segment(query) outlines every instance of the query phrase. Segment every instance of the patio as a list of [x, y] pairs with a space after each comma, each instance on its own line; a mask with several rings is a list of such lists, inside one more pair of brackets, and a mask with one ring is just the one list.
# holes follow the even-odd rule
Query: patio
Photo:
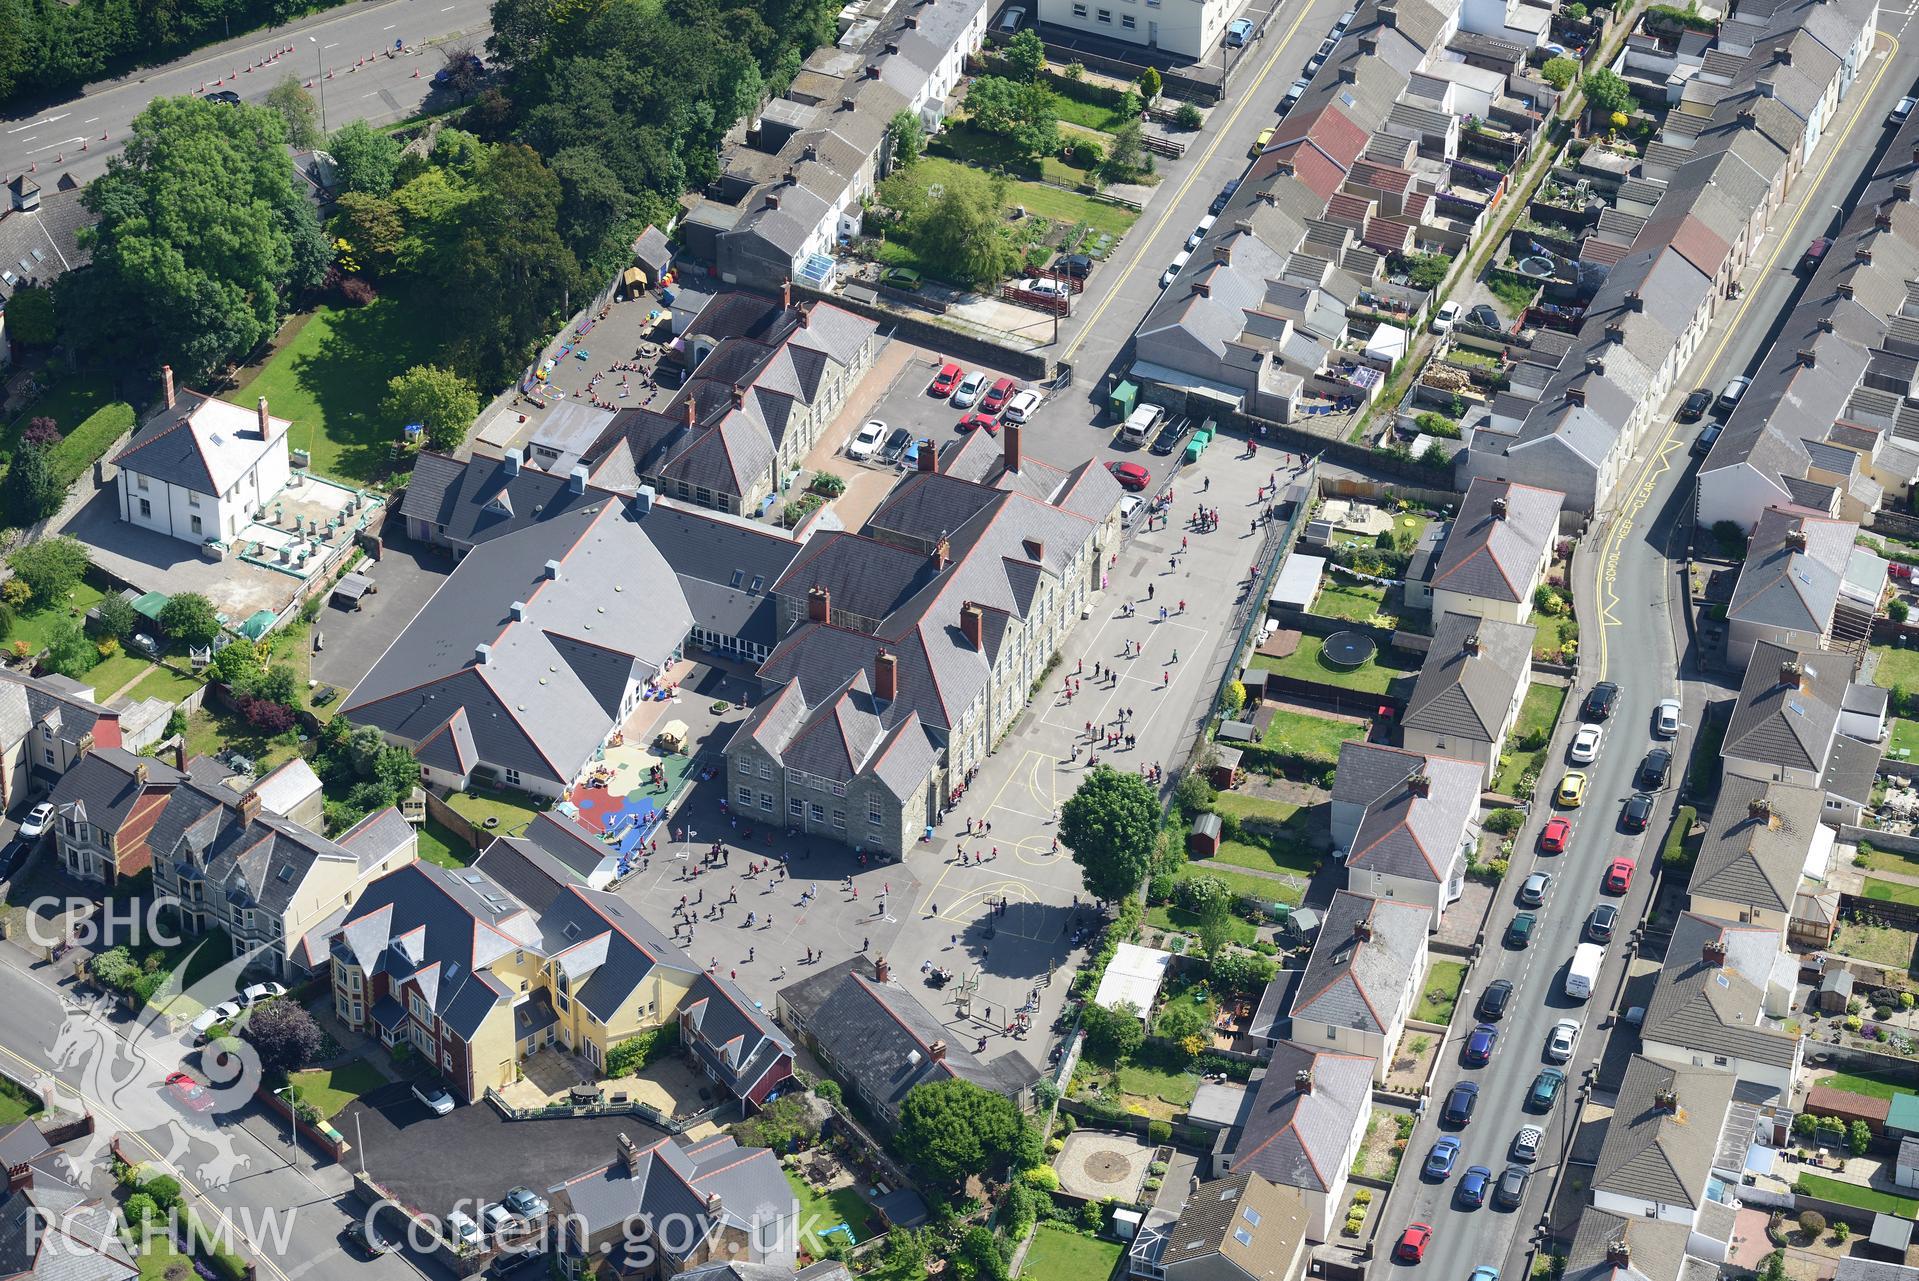
[[543, 1048], [522, 1062], [520, 1078], [498, 1092], [513, 1107], [532, 1109], [570, 1103], [575, 1086], [590, 1086], [597, 1090], [602, 1101], [645, 1105], [668, 1117], [689, 1116], [713, 1105], [714, 1093], [710, 1083], [678, 1055], [665, 1055], [644, 1068], [644, 1074], [602, 1079], [595, 1067], [581, 1056], [556, 1046]]

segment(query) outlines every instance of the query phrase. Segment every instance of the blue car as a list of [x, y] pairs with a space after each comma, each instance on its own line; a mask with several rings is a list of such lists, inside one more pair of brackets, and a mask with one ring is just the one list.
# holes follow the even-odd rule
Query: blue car
[[1479, 1165], [1473, 1165], [1468, 1168], [1458, 1186], [1458, 1196], [1460, 1203], [1469, 1208], [1477, 1208], [1483, 1205], [1493, 1177], [1489, 1168]]
[[1467, 1281], [1499, 1281], [1499, 1273], [1498, 1269], [1485, 1265], [1481, 1265], [1474, 1268]]
[[1458, 1082], [1450, 1091], [1442, 1112], [1442, 1119], [1448, 1124], [1464, 1128], [1470, 1122], [1479, 1092], [1479, 1086], [1473, 1082]]
[[1479, 1023], [1469, 1034], [1463, 1050], [1463, 1057], [1466, 1064], [1473, 1066], [1483, 1066], [1489, 1062], [1494, 1050], [1498, 1033], [1497, 1028], [1489, 1024]]
[[1458, 1138], [1451, 1136], [1443, 1136], [1433, 1146], [1424, 1164], [1424, 1174], [1427, 1178], [1443, 1180], [1451, 1174], [1461, 1146]]

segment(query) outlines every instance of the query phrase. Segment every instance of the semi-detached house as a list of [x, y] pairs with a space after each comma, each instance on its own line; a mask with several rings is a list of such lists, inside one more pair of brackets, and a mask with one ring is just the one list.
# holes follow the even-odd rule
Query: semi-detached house
[[1214, 1154], [1214, 1171], [1224, 1174], [1253, 1173], [1275, 1184], [1296, 1189], [1306, 1204], [1306, 1234], [1311, 1241], [1330, 1242], [1336, 1216], [1345, 1213], [1347, 1180], [1371, 1118], [1374, 1063], [1369, 1057], [1287, 1041], [1275, 1042], [1268, 1064], [1249, 1086], [1250, 1099], [1238, 1122]]
[[1407, 1019], [1416, 1004], [1426, 968], [1432, 913], [1428, 907], [1338, 890], [1325, 911], [1315, 943], [1299, 985], [1291, 1017], [1291, 1038], [1298, 1044], [1333, 1048], [1369, 1059], [1377, 1082], [1383, 1083]]
[[[1720, 750], [1727, 775], [1821, 789], [1825, 795], [1824, 820], [1836, 826], [1857, 822], [1869, 798], [1882, 752], [1880, 745], [1850, 736], [1845, 710], [1854, 662], [1850, 655], [1790, 648], [1762, 641], [1756, 643]], [[1877, 721], [1861, 717], [1870, 726]]]
[[1402, 741], [1406, 750], [1432, 756], [1471, 760], [1481, 768], [1484, 786], [1490, 786], [1497, 774], [1499, 759], [1526, 692], [1535, 630], [1533, 626], [1447, 613], [1435, 619], [1432, 642], [1402, 717]]
[[1732, 1105], [1738, 1081], [1717, 1069], [1682, 1067], [1635, 1055], [1626, 1068], [1607, 1127], [1591, 1186], [1594, 1207], [1607, 1212], [1692, 1226], [1709, 1195], [1709, 1184], [1715, 1173], [1736, 1183], [1753, 1137], [1751, 1112], [1739, 1111], [1747, 1130], [1734, 1155], [1720, 1157], [1721, 1137], [1735, 1115]]
[[39, 788], [53, 785], [77, 760], [94, 748], [122, 747], [120, 712], [97, 703], [94, 688], [56, 674], [38, 675], [0, 669], [0, 811], [10, 811]]
[[1531, 619], [1534, 591], [1542, 583], [1557, 539], [1563, 493], [1512, 482], [1477, 479], [1470, 482], [1456, 516], [1448, 523], [1428, 576], [1418, 589], [1434, 617], [1456, 614], [1522, 624]]
[[1798, 959], [1780, 950], [1778, 930], [1762, 925], [1741, 925], [1689, 911], [1679, 917], [1641, 1027], [1642, 1054], [1674, 1066], [1726, 1070], [1756, 1092], [1787, 1100], [1803, 1054], [1804, 1039], [1787, 1029], [1798, 968]]
[[1437, 929], [1441, 912], [1461, 896], [1467, 863], [1479, 840], [1478, 801], [1483, 781], [1483, 767], [1476, 762], [1421, 753], [1358, 740], [1342, 742], [1331, 803], [1331, 824], [1334, 847], [1343, 856], [1353, 892], [1427, 907], [1430, 928]]
[[1727, 658], [1734, 664], [1747, 663], [1760, 640], [1793, 649], [1855, 651], [1865, 646], [1890, 574], [1887, 561], [1868, 547], [1856, 545], [1859, 524], [1796, 510], [1769, 507], [1758, 519], [1727, 610]]

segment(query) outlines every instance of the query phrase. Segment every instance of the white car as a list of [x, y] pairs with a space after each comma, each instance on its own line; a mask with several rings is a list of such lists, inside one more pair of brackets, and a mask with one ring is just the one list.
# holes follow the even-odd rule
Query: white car
[[1554, 1024], [1548, 1036], [1545, 1052], [1547, 1060], [1554, 1063], [1564, 1063], [1571, 1059], [1581, 1028], [1580, 1022], [1570, 1019], [1563, 1019]]
[[870, 419], [847, 445], [847, 453], [850, 458], [857, 460], [863, 460], [871, 457], [887, 434], [888, 428], [884, 422]]
[[1600, 751], [1602, 735], [1602, 727], [1596, 724], [1581, 725], [1570, 746], [1569, 755], [1571, 761], [1576, 764], [1589, 764], [1595, 761]]
[[1209, 214], [1201, 219], [1184, 243], [1184, 249], [1190, 252], [1198, 247], [1206, 235], [1216, 223], [1216, 217]]
[[430, 1083], [417, 1083], [412, 1086], [412, 1094], [436, 1116], [445, 1116], [455, 1108], [455, 1101], [445, 1088], [437, 1084]]
[[1430, 324], [1430, 331], [1435, 334], [1444, 334], [1449, 332], [1461, 313], [1462, 303], [1457, 300], [1447, 300], [1436, 310]]
[[43, 802], [34, 806], [20, 825], [18, 833], [22, 838], [33, 839], [42, 835], [51, 824], [54, 813], [54, 806], [49, 802]]
[[1070, 295], [1070, 287], [1063, 281], [1045, 277], [1021, 279], [1015, 287], [1022, 291], [1052, 297], [1066, 297]]
[[1013, 396], [1007, 403], [1001, 413], [1002, 420], [1008, 422], [1025, 423], [1043, 402], [1040, 393], [1032, 389], [1024, 389]]
[[481, 1213], [482, 1224], [486, 1233], [497, 1237], [514, 1225], [514, 1215], [503, 1204], [493, 1203], [484, 1206]]
[[479, 1227], [471, 1217], [462, 1210], [454, 1209], [446, 1215], [446, 1225], [449, 1233], [459, 1246], [477, 1248], [483, 1244], [483, 1237]]
[[238, 1000], [242, 1006], [249, 1008], [262, 1001], [286, 996], [287, 989], [277, 982], [268, 981], [249, 986], [240, 993]]
[[1169, 286], [1189, 262], [1192, 254], [1188, 251], [1181, 251], [1174, 259], [1162, 275], [1159, 286], [1163, 289]]
[[1513, 1141], [1512, 1154], [1515, 1159], [1529, 1163], [1536, 1162], [1543, 1136], [1542, 1130], [1535, 1126], [1525, 1126], [1518, 1131]]
[[1663, 737], [1675, 737], [1681, 726], [1681, 702], [1675, 698], [1667, 698], [1660, 701], [1656, 708], [1655, 720], [1656, 732]]
[[950, 401], [952, 407], [964, 409], [970, 408], [978, 402], [987, 384], [988, 375], [982, 371], [974, 371], [967, 374], [955, 390]]
[[243, 1013], [243, 1007], [237, 1003], [229, 1001], [221, 1003], [203, 1011], [191, 1021], [190, 1027], [197, 1039], [205, 1039], [215, 1025], [231, 1023]]
[[1138, 494], [1128, 494], [1123, 497], [1120, 504], [1119, 511], [1122, 527], [1129, 526], [1140, 509], [1144, 504], [1143, 500]]

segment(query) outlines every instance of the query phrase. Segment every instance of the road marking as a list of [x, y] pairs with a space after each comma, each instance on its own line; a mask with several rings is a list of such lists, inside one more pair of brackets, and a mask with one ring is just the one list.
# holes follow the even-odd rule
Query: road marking
[[390, 24], [384, 27], [383, 26], [383, 31], [390, 31], [395, 29], [395, 24]]
[[[1142, 241], [1138, 242], [1139, 251], [1150, 244], [1165, 228], [1186, 195], [1203, 172], [1230, 130], [1255, 96], [1247, 91], [1228, 116]], [[1106, 309], [1122, 291], [1145, 257], [1143, 252], [1136, 251], [1114, 284], [1061, 353], [1060, 362], [1069, 362], [1089, 333], [1095, 330]], [[1300, 12], [1259, 70], [1253, 83], [1256, 87], [1274, 67], [1314, 6], [1309, 3], [1301, 6]]]
[[334, 42], [322, 46], [323, 50], [329, 50], [338, 47], [338, 42]]
[[[1669, 466], [1665, 463], [1676, 444], [1673, 434], [1676, 424], [1668, 420], [1664, 436], [1642, 466], [1629, 502], [1614, 515], [1613, 526], [1601, 544], [1602, 550], [1595, 573], [1595, 586], [1600, 592], [1601, 608], [1596, 679], [1606, 679], [1610, 628], [1622, 624], [1612, 611], [1620, 603], [1614, 588], [1623, 540]], [[1851, 121], [1826, 153], [1817, 173], [1801, 181], [1806, 198], [1781, 232], [1759, 275], [1762, 279], [1771, 274], [1788, 243], [1795, 243], [1798, 224], [1815, 202], [1811, 198], [1852, 133], [1866, 117], [1866, 106], [1898, 52], [1899, 42], [1893, 35], [1884, 36], [1892, 47], [1886, 51], [1869, 83], [1865, 85]], [[1745, 312], [1760, 291], [1757, 287], [1745, 292], [1702, 369], [1710, 372], [1744, 319]], [[1830, 202], [1818, 204], [1823, 211]]]
[[42, 153], [47, 150], [52, 150], [76, 145], [85, 140], [81, 136], [76, 136], [69, 139], [61, 140], [35, 148], [24, 154], [31, 155]]

